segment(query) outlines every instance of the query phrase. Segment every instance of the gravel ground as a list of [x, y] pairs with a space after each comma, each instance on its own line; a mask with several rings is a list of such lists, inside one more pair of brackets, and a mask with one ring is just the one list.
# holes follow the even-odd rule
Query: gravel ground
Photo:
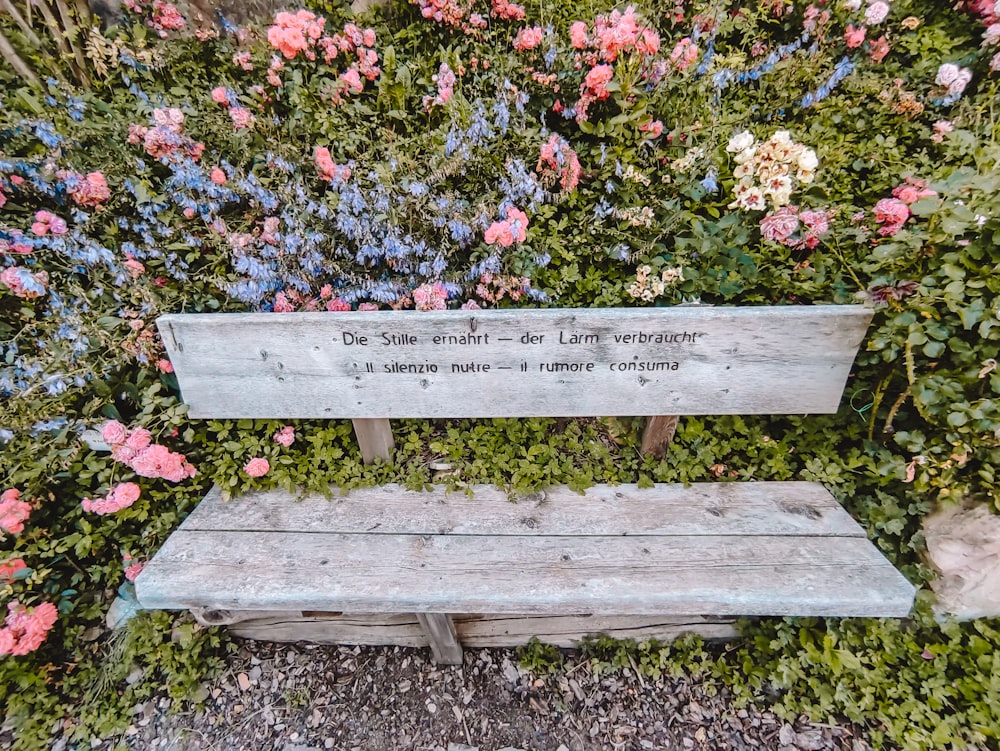
[[587, 662], [571, 655], [557, 675], [535, 676], [517, 666], [513, 651], [499, 649], [467, 650], [463, 666], [435, 667], [427, 650], [381, 647], [330, 647], [245, 641], [230, 661], [228, 671], [209, 686], [210, 698], [200, 711], [173, 713], [170, 700], [164, 697], [136, 706], [133, 723], [119, 741], [134, 751], [242, 750], [265, 751], [394, 751], [413, 748], [422, 751], [538, 751], [775, 749], [779, 751], [867, 751], [871, 747], [851, 728], [806, 723], [785, 724], [768, 712], [734, 709], [723, 696], [687, 679], [646, 680], [627, 669], [614, 675], [594, 676]]

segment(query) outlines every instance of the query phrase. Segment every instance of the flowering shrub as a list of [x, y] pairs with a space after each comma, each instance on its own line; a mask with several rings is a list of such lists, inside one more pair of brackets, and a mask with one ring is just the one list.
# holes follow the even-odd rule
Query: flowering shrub
[[[131, 579], [212, 482], [233, 494], [250, 487], [429, 481], [428, 450], [460, 467], [460, 479], [526, 486], [557, 482], [693, 481], [735, 476], [823, 481], [862, 521], [877, 544], [916, 581], [931, 575], [920, 561], [919, 520], [934, 504], [958, 499], [997, 506], [1000, 295], [995, 249], [1000, 231], [999, 127], [993, 112], [1000, 78], [1000, 14], [993, 3], [931, 4], [852, 0], [806, 5], [743, 2], [531, 7], [502, 0], [413, 0], [362, 20], [331, 9], [295, 8], [241, 28], [192, 15], [169, 3], [129, 0], [118, 29], [85, 35], [94, 86], [77, 92], [55, 75], [39, 91], [0, 68], [0, 445], [3, 451], [0, 582], [9, 617], [0, 640], [0, 693], [22, 724], [22, 747], [46, 745], [53, 701], [81, 702], [101, 665], [96, 650], [112, 592], [127, 601]], [[663, 462], [636, 459], [634, 425], [622, 423], [515, 421], [403, 425], [394, 466], [362, 467], [347, 423], [190, 420], [153, 321], [163, 312], [429, 310], [535, 305], [666, 305], [697, 302], [717, 304], [866, 303], [876, 317], [836, 417], [693, 418], [682, 421], [675, 448]], [[163, 672], [172, 689], [197, 685], [216, 634], [157, 615], [133, 620], [130, 659]], [[890, 742], [930, 748], [915, 727], [936, 721], [952, 729], [950, 742], [987, 746], [997, 731], [952, 696], [947, 718], [901, 714], [890, 723]], [[64, 709], [64, 731], [74, 742], [111, 729]], [[770, 649], [795, 648], [790, 626], [771, 624]], [[124, 703], [154, 689], [152, 679], [121, 688]], [[78, 665], [57, 680], [46, 665]]]

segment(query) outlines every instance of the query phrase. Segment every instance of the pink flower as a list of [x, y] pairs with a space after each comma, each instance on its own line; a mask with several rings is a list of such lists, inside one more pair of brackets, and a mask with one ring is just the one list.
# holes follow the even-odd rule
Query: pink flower
[[24, 522], [29, 518], [31, 511], [31, 506], [27, 503], [19, 500], [20, 492], [16, 487], [4, 491], [0, 497], [0, 528], [11, 534], [20, 533], [24, 528]]
[[112, 448], [111, 454], [114, 461], [129, 465], [132, 460], [139, 452], [123, 443], [113, 445]]
[[584, 89], [590, 92], [592, 96], [598, 100], [603, 100], [608, 98], [610, 94], [606, 87], [613, 77], [613, 70], [612, 66], [605, 64], [600, 64], [593, 67], [587, 74], [584, 81]]
[[129, 271], [132, 278], [138, 278], [145, 272], [145, 268], [143, 264], [133, 258], [129, 258], [124, 262], [123, 266]]
[[117, 485], [110, 492], [106, 498], [94, 500], [85, 497], [80, 504], [84, 511], [102, 515], [111, 514], [133, 505], [140, 496], [141, 490], [135, 483], [128, 482]]
[[585, 49], [587, 46], [587, 24], [581, 21], [577, 21], [572, 24], [570, 28], [570, 38], [572, 47], [576, 49]]
[[699, 51], [697, 45], [693, 43], [689, 37], [685, 37], [678, 42], [671, 53], [670, 58], [679, 71], [685, 71], [697, 58]]
[[127, 580], [131, 582], [134, 582], [145, 566], [145, 562], [138, 562], [128, 565], [124, 570], [124, 575]]
[[255, 119], [253, 114], [245, 108], [240, 106], [232, 106], [229, 112], [235, 130], [239, 130], [248, 129], [253, 126]]
[[110, 420], [102, 427], [102, 436], [104, 441], [110, 445], [123, 444], [127, 436], [127, 429], [123, 424], [115, 420]]
[[151, 432], [144, 428], [140, 427], [130, 432], [125, 439], [125, 443], [131, 448], [137, 451], [145, 450], [151, 444]]
[[377, 304], [369, 302], [365, 302], [358, 305], [357, 310], [362, 312], [371, 311], [376, 311], [380, 309]]
[[846, 45], [850, 50], [858, 47], [864, 42], [866, 34], [867, 28], [863, 26], [857, 28], [852, 25], [848, 25], [844, 37]]
[[196, 472], [195, 468], [187, 462], [184, 455], [170, 451], [165, 446], [154, 444], [147, 448], [139, 451], [131, 461], [130, 466], [140, 476], [151, 478], [161, 478], [175, 483], [194, 476]]
[[439, 282], [435, 282], [433, 285], [425, 283], [413, 290], [413, 297], [416, 309], [424, 311], [431, 310], [442, 310], [446, 309], [447, 292], [443, 286]]
[[915, 179], [911, 177], [907, 177], [904, 184], [897, 186], [892, 192], [893, 197], [897, 198], [907, 205], [910, 205], [923, 198], [939, 195], [935, 191], [931, 190], [927, 187], [927, 181]]
[[760, 224], [762, 236], [769, 241], [785, 243], [799, 229], [799, 222], [796, 206], [785, 206], [762, 218]]
[[649, 137], [654, 139], [661, 136], [663, 129], [663, 123], [659, 120], [653, 120], [639, 127], [639, 131], [644, 132], [649, 134]]
[[802, 244], [809, 249], [815, 248], [819, 243], [820, 239], [829, 229], [829, 221], [830, 215], [824, 211], [817, 211], [807, 210], [800, 213], [798, 217], [801, 223], [806, 229], [802, 236]]
[[514, 48], [519, 51], [526, 51], [531, 50], [538, 46], [542, 41], [544, 33], [540, 26], [535, 26], [522, 29], [518, 32], [513, 41]]
[[224, 106], [228, 106], [230, 103], [226, 88], [222, 86], [219, 86], [212, 89], [211, 94], [213, 101]]
[[157, 369], [161, 372], [166, 374], [173, 373], [174, 369], [171, 362], [165, 358], [159, 358], [156, 363]]
[[223, 185], [226, 183], [227, 179], [225, 172], [221, 169], [217, 167], [214, 167], [210, 174], [210, 178], [213, 183], [219, 185]]
[[265, 459], [257, 457], [250, 460], [243, 468], [247, 475], [254, 478], [263, 476], [269, 472], [270, 468], [269, 462]]
[[67, 225], [65, 221], [59, 217], [47, 211], [42, 210], [35, 213], [35, 221], [30, 228], [36, 235], [43, 236], [50, 232], [54, 235], [61, 235], [67, 233]]
[[879, 200], [873, 208], [876, 221], [884, 225], [877, 232], [883, 236], [891, 236], [898, 232], [910, 215], [910, 211], [907, 205], [900, 200], [895, 198]]
[[869, 42], [869, 54], [872, 61], [876, 63], [882, 62], [890, 50], [890, 46], [886, 37], [883, 35], [877, 39]]
[[7, 286], [17, 297], [24, 299], [34, 299], [42, 296], [47, 291], [48, 275], [46, 271], [32, 273], [29, 269], [21, 267], [6, 267], [0, 274], [0, 282]]
[[334, 312], [343, 312], [352, 310], [350, 304], [341, 298], [337, 297], [327, 302], [325, 307], [327, 311]]
[[71, 189], [70, 196], [78, 205], [89, 207], [99, 207], [102, 203], [110, 198], [110, 191], [103, 173], [98, 171], [90, 173], [83, 177], [78, 176], [77, 186]]
[[553, 134], [547, 143], [542, 145], [536, 170], [541, 174], [545, 173], [558, 175], [560, 184], [564, 191], [569, 192], [577, 187], [582, 170], [577, 154], [564, 139], [557, 134]]
[[274, 434], [273, 441], [285, 447], [290, 447], [295, 440], [295, 431], [293, 426], [285, 426]]
[[360, 78], [359, 71], [356, 67], [352, 66], [340, 75], [339, 79], [345, 87], [347, 92], [355, 94], [361, 93], [363, 89], [363, 83]]
[[13, 602], [8, 604], [8, 614], [5, 621], [5, 627], [0, 630], [0, 655], [25, 655], [39, 648], [58, 619], [58, 611], [52, 603], [45, 602], [29, 609], [22, 604]]
[[9, 583], [14, 582], [18, 572], [27, 568], [25, 561], [21, 558], [12, 558], [0, 563], [0, 582]]

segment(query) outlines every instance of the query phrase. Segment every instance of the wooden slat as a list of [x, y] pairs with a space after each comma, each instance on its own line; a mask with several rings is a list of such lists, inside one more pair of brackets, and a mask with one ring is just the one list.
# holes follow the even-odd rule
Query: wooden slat
[[662, 458], [666, 453], [669, 445], [672, 441], [678, 425], [679, 415], [658, 415], [649, 417], [645, 426], [641, 442], [641, 453], [645, 455], [651, 455], [657, 458]]
[[382, 311], [373, 313], [199, 314], [162, 316], [157, 322], [192, 417], [265, 418], [422, 418], [699, 414], [819, 413], [836, 411], [849, 370], [873, 312], [860, 306], [774, 306], [754, 308], [564, 309], [489, 311]]
[[864, 531], [820, 484], [805, 482], [762, 482], [758, 483], [698, 483], [689, 486], [662, 484], [643, 489], [634, 484], [590, 487], [582, 495], [562, 486], [514, 498], [493, 486], [481, 485], [470, 487], [471, 496], [438, 486], [428, 491], [412, 491], [395, 484], [351, 491], [347, 496], [312, 495], [301, 499], [280, 489], [256, 492], [223, 503], [215, 487], [183, 524], [182, 530], [391, 534], [534, 535], [592, 536], [651, 535], [733, 535], [865, 537]]
[[807, 537], [634, 536], [612, 537], [429, 535], [376, 535], [268, 532], [216, 533], [178, 530], [145, 568], [136, 583], [139, 601], [147, 608], [186, 609], [203, 606], [240, 610], [342, 610], [346, 612], [466, 612], [538, 614], [574, 613], [655, 615], [672, 614], [739, 615], [906, 616], [915, 590], [865, 539]]
[[[737, 636], [734, 620], [721, 618], [644, 616], [592, 616], [454, 615], [453, 619], [459, 640], [465, 648], [510, 647], [527, 644], [532, 638], [563, 648], [577, 647], [584, 637], [601, 634], [623, 639], [670, 641], [684, 634], [694, 633], [709, 639], [731, 639]], [[302, 641], [326, 644], [395, 645], [424, 648], [429, 644], [414, 614], [351, 614], [286, 612], [256, 613], [251, 617], [239, 619], [229, 630], [235, 636], [260, 640], [286, 642]]]
[[443, 613], [418, 613], [416, 616], [432, 650], [435, 660], [438, 664], [461, 665], [463, 661], [463, 654], [462, 647], [459, 642], [455, 627], [450, 615]]
[[390, 461], [395, 447], [394, 439], [389, 421], [385, 419], [374, 418], [356, 418], [352, 421], [364, 464], [372, 464], [377, 457], [386, 462]]

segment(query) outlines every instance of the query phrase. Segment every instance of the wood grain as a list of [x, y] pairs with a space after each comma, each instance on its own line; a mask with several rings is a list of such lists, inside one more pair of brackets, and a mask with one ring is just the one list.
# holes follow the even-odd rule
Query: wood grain
[[363, 612], [568, 614], [573, 613], [656, 615], [808, 615], [854, 617], [907, 616], [915, 589], [864, 539], [855, 537], [681, 536], [632, 535], [623, 537], [354, 534], [263, 532], [222, 533], [178, 530], [136, 579], [137, 596], [145, 608], [158, 609], [209, 607], [232, 610], [334, 610]]
[[641, 453], [659, 458], [664, 457], [673, 438], [679, 422], [679, 415], [660, 415], [648, 417], [641, 440]]
[[643, 489], [634, 484], [593, 486], [581, 494], [562, 486], [518, 496], [487, 485], [471, 486], [468, 494], [438, 486], [428, 491], [413, 491], [394, 484], [354, 490], [344, 496], [335, 494], [330, 498], [317, 494], [300, 498], [280, 489], [253, 492], [224, 503], [215, 487], [180, 527], [186, 531], [258, 531], [360, 534], [444, 534], [498, 536], [614, 536], [637, 535], [828, 536], [865, 538], [864, 531], [820, 484], [804, 482], [659, 484]]
[[157, 322], [192, 418], [423, 418], [701, 414], [798, 414], [836, 411], [853, 360], [873, 312], [860, 306], [774, 306], [753, 308], [558, 309], [491, 311], [384, 311], [371, 313], [197, 314], [162, 316]]
[[417, 613], [416, 617], [432, 651], [435, 660], [438, 664], [455, 665], [461, 665], [463, 660], [462, 647], [459, 643], [455, 627], [450, 615], [443, 613]]
[[364, 464], [372, 464], [375, 459], [379, 458], [386, 462], [390, 461], [395, 447], [393, 435], [389, 421], [385, 419], [357, 418], [352, 420]]
[[[734, 619], [721, 618], [644, 616], [590, 616], [586, 615], [540, 616], [504, 615], [452, 615], [460, 643], [466, 648], [511, 647], [527, 644], [532, 638], [563, 648], [576, 648], [585, 637], [602, 634], [621, 639], [669, 641], [684, 634], [695, 633], [707, 639], [731, 639], [738, 636]], [[327, 644], [395, 645], [414, 647], [428, 647], [428, 641], [415, 614], [351, 614], [284, 612], [259, 612], [240, 618], [228, 629], [234, 636], [268, 641], [291, 642], [303, 641]]]

